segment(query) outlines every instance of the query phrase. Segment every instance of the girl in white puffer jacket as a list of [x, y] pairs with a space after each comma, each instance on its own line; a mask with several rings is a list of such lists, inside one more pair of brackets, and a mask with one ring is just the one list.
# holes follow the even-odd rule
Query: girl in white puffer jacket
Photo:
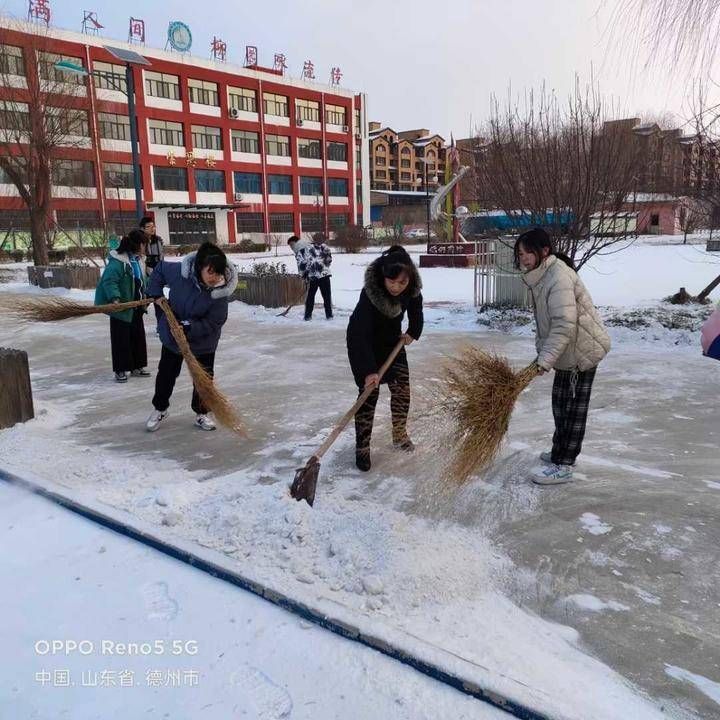
[[537, 363], [542, 374], [554, 369], [556, 373], [552, 393], [552, 406], [555, 423], [552, 451], [540, 455], [547, 466], [533, 475], [533, 481], [539, 484], [558, 484], [572, 481], [574, 464], [581, 450], [585, 432], [592, 386], [598, 364], [610, 350], [610, 339], [587, 291], [568, 258], [555, 254], [549, 235], [543, 230], [537, 227], [520, 235], [514, 247], [516, 264], [523, 272], [523, 279], [532, 294], [536, 324]]

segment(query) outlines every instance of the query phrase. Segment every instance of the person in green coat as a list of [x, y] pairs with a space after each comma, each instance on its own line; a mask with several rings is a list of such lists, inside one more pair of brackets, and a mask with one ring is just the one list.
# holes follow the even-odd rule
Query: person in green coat
[[[145, 283], [144, 258], [147, 242], [144, 234], [139, 230], [132, 230], [129, 235], [123, 237], [117, 249], [110, 251], [107, 263], [95, 292], [95, 305], [128, 302], [145, 298]], [[127, 382], [128, 374], [138, 377], [151, 376], [147, 369], [147, 353], [145, 332], [143, 318], [147, 308], [141, 307], [110, 314], [110, 331], [112, 363], [116, 381], [122, 383]]]

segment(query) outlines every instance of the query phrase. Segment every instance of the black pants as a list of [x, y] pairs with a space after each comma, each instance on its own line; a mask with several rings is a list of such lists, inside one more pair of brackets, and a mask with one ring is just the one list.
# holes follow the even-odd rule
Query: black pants
[[333, 316], [331, 295], [331, 289], [330, 276], [319, 278], [312, 278], [309, 280], [305, 306], [305, 318], [308, 319], [312, 316], [316, 293], [319, 287], [323, 299], [326, 318], [330, 318]]
[[[152, 402], [155, 409], [162, 412], [168, 409], [170, 400], [176, 380], [179, 375], [183, 362], [182, 355], [174, 353], [163, 345], [155, 385], [155, 392]], [[213, 373], [215, 352], [195, 356], [198, 361], [212, 377]], [[209, 411], [202, 403], [194, 385], [191, 404], [192, 410], [198, 414], [204, 414]]]
[[[406, 356], [403, 349], [389, 369], [384, 379], [390, 389], [391, 397], [392, 439], [394, 443], [402, 442], [407, 436], [407, 421], [410, 404], [410, 394], [409, 371]], [[368, 449], [370, 444], [376, 406], [379, 396], [379, 388], [376, 388], [371, 394], [355, 415], [356, 441], [356, 449]], [[359, 387], [360, 395], [364, 388]]]
[[147, 352], [145, 332], [143, 319], [144, 313], [143, 308], [134, 308], [131, 322], [125, 322], [115, 317], [110, 316], [110, 332], [113, 372], [129, 372], [146, 367], [147, 363]]
[[552, 406], [555, 423], [552, 452], [552, 461], [557, 464], [573, 464], [581, 451], [586, 428], [592, 386], [597, 367], [583, 372], [556, 370], [552, 394]]

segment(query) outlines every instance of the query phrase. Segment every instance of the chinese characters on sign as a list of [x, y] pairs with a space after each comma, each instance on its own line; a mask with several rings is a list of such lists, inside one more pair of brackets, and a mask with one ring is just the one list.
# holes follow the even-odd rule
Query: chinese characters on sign
[[168, 152], [166, 157], [169, 165], [171, 166], [175, 166], [176, 164], [176, 157], [174, 151], [170, 150]]
[[335, 87], [340, 85], [340, 81], [342, 77], [342, 73], [339, 67], [332, 67], [330, 77], [330, 82], [331, 86]]
[[194, 151], [189, 151], [186, 156], [186, 160], [188, 168], [189, 167], [195, 167], [197, 160], [195, 156]]
[[284, 74], [284, 72], [287, 68], [286, 60], [286, 56], [282, 53], [275, 53], [274, 57], [273, 70], [278, 71]]
[[145, 24], [144, 20], [131, 17], [129, 21], [128, 43], [137, 42], [143, 44], [145, 43]]
[[428, 246], [428, 254], [447, 255], [453, 255], [474, 254], [474, 245], [471, 243], [459, 243], [455, 244], [451, 243], [433, 243]]
[[224, 62], [226, 60], [227, 50], [227, 44], [222, 40], [214, 36], [213, 40], [211, 44], [211, 55], [214, 59], [219, 60]]
[[48, 26], [49, 26], [51, 15], [50, 5], [49, 0], [29, 0], [28, 7], [28, 20], [34, 20], [39, 22], [43, 22]]
[[208, 155], [206, 159], [206, 163], [207, 167], [215, 167], [216, 165], [216, 160], [215, 155], [211, 154], [209, 155]]
[[246, 46], [245, 65], [247, 67], [252, 67], [257, 66], [258, 60], [258, 51], [256, 46]]
[[305, 60], [302, 73], [302, 78], [308, 80], [315, 79], [314, 66], [313, 62], [310, 60]]
[[99, 30], [105, 27], [99, 23], [96, 12], [85, 10], [83, 14], [82, 32], [85, 34], [98, 34]]

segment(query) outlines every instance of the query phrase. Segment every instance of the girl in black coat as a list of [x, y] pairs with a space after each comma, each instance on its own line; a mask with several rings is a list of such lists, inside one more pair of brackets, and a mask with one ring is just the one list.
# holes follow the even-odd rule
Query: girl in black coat
[[[420, 275], [408, 253], [400, 246], [392, 246], [368, 266], [358, 304], [351, 315], [347, 330], [347, 344], [349, 360], [355, 381], [361, 393], [368, 385], [377, 387], [355, 416], [356, 436], [356, 465], [360, 470], [369, 471], [371, 464], [369, 448], [375, 409], [379, 395], [378, 371], [400, 339], [404, 339], [406, 345], [420, 338], [423, 326], [423, 317]], [[414, 446], [407, 434], [406, 425], [410, 402], [409, 371], [406, 352], [402, 349], [380, 382], [388, 384], [391, 394], [392, 433], [394, 447], [408, 451], [414, 450]], [[406, 332], [402, 333], [402, 319], [407, 310], [409, 324]]]

